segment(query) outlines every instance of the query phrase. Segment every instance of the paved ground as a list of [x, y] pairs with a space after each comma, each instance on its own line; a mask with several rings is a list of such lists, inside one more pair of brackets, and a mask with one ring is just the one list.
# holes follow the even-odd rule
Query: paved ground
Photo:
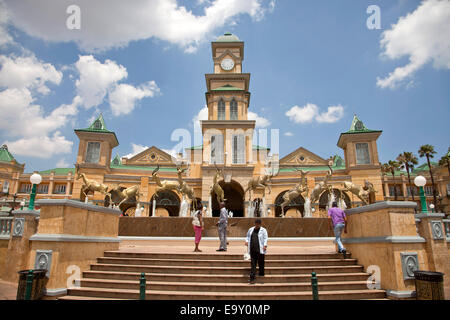
[[16, 283], [12, 283], [1, 280], [0, 281], [0, 300], [14, 300], [16, 299], [17, 291], [17, 285]]

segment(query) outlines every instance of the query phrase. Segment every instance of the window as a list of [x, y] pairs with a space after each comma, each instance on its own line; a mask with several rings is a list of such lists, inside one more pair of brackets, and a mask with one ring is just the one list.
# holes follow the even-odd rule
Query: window
[[3, 184], [2, 192], [4, 193], [8, 193], [9, 191], [9, 181], [5, 180]]
[[31, 193], [32, 185], [29, 183], [22, 183], [20, 187], [20, 191], [18, 192], [23, 193]]
[[100, 158], [100, 142], [88, 142], [88, 143], [85, 162], [88, 163], [98, 163]]
[[62, 184], [58, 184], [60, 185], [56, 185], [53, 192], [55, 194], [65, 194], [66, 192], [66, 185]]
[[235, 164], [245, 164], [245, 136], [243, 135], [233, 135], [232, 138], [232, 152], [233, 150], [232, 157], [232, 163]]
[[224, 147], [223, 140], [223, 135], [218, 134], [220, 135], [215, 135], [211, 136], [211, 163], [215, 163], [222, 164], [224, 163], [223, 154], [223, 145]]
[[223, 99], [221, 99], [218, 104], [218, 120], [225, 120], [225, 103]]
[[48, 190], [49, 186], [48, 184], [39, 184], [37, 188], [37, 193], [42, 194], [48, 194]]
[[368, 143], [356, 143], [356, 163], [359, 165], [370, 164], [369, 146]]
[[94, 129], [98, 129], [98, 130], [102, 129], [102, 124], [100, 120], [98, 118], [94, 123]]
[[238, 120], [238, 105], [235, 99], [233, 99], [230, 104], [230, 120]]
[[[395, 197], [394, 186], [389, 186], [389, 196], [391, 197]], [[401, 186], [396, 186], [396, 190], [397, 196], [403, 197], [403, 193], [400, 187]]]
[[424, 186], [424, 191], [426, 196], [433, 196], [433, 190], [432, 186]]
[[408, 187], [407, 188], [407, 195], [408, 197], [412, 196], [413, 193], [415, 195], [413, 196], [418, 196], [419, 194], [417, 187], [410, 186]]

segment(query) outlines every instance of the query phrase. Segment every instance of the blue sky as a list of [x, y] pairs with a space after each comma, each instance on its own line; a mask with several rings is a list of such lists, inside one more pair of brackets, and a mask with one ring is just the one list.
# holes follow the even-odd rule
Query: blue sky
[[[48, 11], [50, 16], [38, 18], [41, 8], [32, 1], [24, 1], [22, 6], [8, 0], [0, 2], [8, 16], [0, 18], [0, 53], [3, 72], [0, 71], [0, 110], [13, 113], [0, 122], [0, 143], [6, 143], [19, 162], [26, 162], [26, 172], [74, 164], [78, 148], [78, 139], [72, 130], [87, 127], [91, 119], [102, 112], [108, 128], [117, 134], [120, 144], [113, 152], [123, 156], [153, 145], [168, 150], [178, 144], [170, 138], [174, 129], [181, 128], [193, 131], [193, 120], [205, 105], [205, 74], [213, 71], [210, 42], [226, 31], [232, 32], [245, 42], [244, 72], [251, 73], [250, 90], [252, 94], [250, 110], [258, 115], [267, 129], [280, 129], [280, 157], [302, 146], [324, 158], [343, 153], [336, 145], [340, 133], [348, 130], [355, 112], [369, 129], [384, 130], [378, 141], [380, 160], [385, 163], [404, 151], [416, 152], [421, 144], [433, 144], [440, 158], [449, 148], [450, 89], [450, 43], [442, 33], [449, 29], [450, 1], [397, 1], [275, 1], [249, 0], [246, 4], [233, 0], [201, 1], [166, 1], [167, 9], [186, 18], [180, 22], [162, 21], [146, 9], [148, 2], [156, 10], [163, 0], [138, 0], [132, 8], [117, 3], [108, 5], [99, 0], [94, 8], [88, 1], [70, 1]], [[73, 2], [81, 7], [81, 30], [66, 30], [64, 8]], [[365, 23], [370, 15], [365, 11], [369, 5], [378, 5], [381, 13], [381, 30], [369, 30]], [[122, 21], [115, 16], [123, 11], [128, 15], [148, 14], [149, 23], [141, 25], [138, 18]], [[104, 72], [105, 89], [92, 92], [99, 81], [89, 71]], [[111, 101], [119, 108], [125, 103], [128, 114], [114, 112]], [[395, 69], [411, 65], [406, 71], [387, 79]], [[102, 24], [87, 20], [96, 14], [104, 15]], [[11, 101], [22, 101], [28, 94], [30, 98], [18, 110]], [[33, 115], [39, 116], [43, 124], [35, 125]], [[439, 14], [432, 19], [426, 16], [438, 9]], [[42, 0], [41, 7], [50, 6], [52, 1]], [[304, 106], [314, 105], [307, 114]], [[43, 148], [46, 141], [54, 147]], [[36, 67], [36, 71], [30, 75], [30, 67]], [[386, 45], [382, 47], [380, 42], [384, 37]], [[21, 62], [29, 68], [18, 68]], [[33, 132], [24, 133], [24, 126]], [[385, 79], [384, 85], [376, 79]], [[112, 19], [109, 26], [107, 16]]]

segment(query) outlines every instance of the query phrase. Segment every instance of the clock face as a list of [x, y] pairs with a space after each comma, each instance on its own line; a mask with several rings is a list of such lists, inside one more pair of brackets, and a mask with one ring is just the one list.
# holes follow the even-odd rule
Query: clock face
[[221, 65], [222, 69], [226, 71], [229, 71], [233, 69], [234, 65], [234, 61], [231, 59], [227, 58], [227, 59], [222, 60]]

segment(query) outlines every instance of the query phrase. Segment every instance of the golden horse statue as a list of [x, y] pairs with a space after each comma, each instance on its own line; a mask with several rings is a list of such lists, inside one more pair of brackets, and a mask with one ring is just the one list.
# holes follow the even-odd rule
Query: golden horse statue
[[95, 192], [95, 191], [99, 192], [110, 199], [110, 195], [108, 191], [109, 187], [106, 185], [98, 182], [92, 179], [88, 179], [84, 173], [80, 173], [78, 163], [74, 166], [76, 167], [76, 172], [75, 170], [77, 180], [81, 179], [83, 180], [83, 184], [81, 188], [80, 199], [80, 200], [84, 202], [87, 196], [87, 195], [90, 191]]
[[226, 200], [224, 197], [224, 191], [220, 185], [219, 183], [219, 179], [220, 177], [224, 178], [223, 171], [217, 167], [216, 163], [214, 163], [214, 164], [216, 168], [216, 173], [214, 176], [213, 181], [213, 185], [210, 192], [211, 196], [212, 196], [213, 193], [215, 193], [217, 198], [218, 203], [225, 202]]
[[328, 190], [330, 189], [330, 185], [328, 183], [329, 180], [331, 180], [332, 174], [332, 169], [330, 168], [325, 177], [324, 180], [317, 184], [316, 185], [311, 192], [310, 197], [311, 204], [314, 204], [319, 198], [323, 191]]
[[354, 183], [350, 182], [345, 182], [343, 183], [345, 190], [350, 192], [355, 195], [366, 205], [370, 204], [375, 202], [374, 195], [377, 191], [374, 188], [373, 184], [365, 179], [364, 185], [363, 187], [355, 185]]
[[274, 176], [273, 173], [269, 175], [267, 175], [259, 176], [251, 179], [248, 183], [248, 186], [244, 192], [244, 197], [247, 192], [249, 192], [249, 201], [251, 201], [251, 193], [258, 188], [264, 188], [263, 194], [265, 194], [265, 189], [268, 188], [269, 190], [269, 195], [271, 192], [271, 188], [269, 184]]
[[158, 187], [156, 188], [155, 197], [158, 197], [158, 193], [162, 191], [172, 191], [179, 190], [179, 182], [177, 181], [169, 181], [167, 180], [161, 181], [157, 173], [158, 172], [160, 168], [159, 164], [158, 164], [156, 169], [152, 171], [152, 177]]
[[183, 180], [182, 175], [188, 168], [183, 169], [179, 168], [177, 168], [178, 180], [178, 190], [182, 195], [184, 197], [186, 196], [191, 202], [194, 206], [194, 209], [196, 209], [196, 204], [193, 187], [191, 187]]
[[[134, 199], [135, 201], [136, 206], [138, 206], [139, 200], [141, 195], [140, 192], [140, 187], [137, 185], [135, 185], [130, 187], [116, 186], [113, 188], [111, 188], [109, 192], [111, 201], [116, 205], [123, 211], [121, 207], [123, 203]], [[105, 206], [109, 206], [109, 202], [108, 204], [105, 198]]]
[[308, 187], [306, 181], [306, 175], [309, 173], [302, 170], [294, 169], [299, 172], [300, 172], [301, 176], [301, 179], [299, 183], [294, 187], [288, 191], [283, 194], [283, 201], [281, 205], [282, 212], [281, 217], [285, 216], [284, 208], [288, 205], [297, 197], [301, 195], [304, 193], [308, 194]]

